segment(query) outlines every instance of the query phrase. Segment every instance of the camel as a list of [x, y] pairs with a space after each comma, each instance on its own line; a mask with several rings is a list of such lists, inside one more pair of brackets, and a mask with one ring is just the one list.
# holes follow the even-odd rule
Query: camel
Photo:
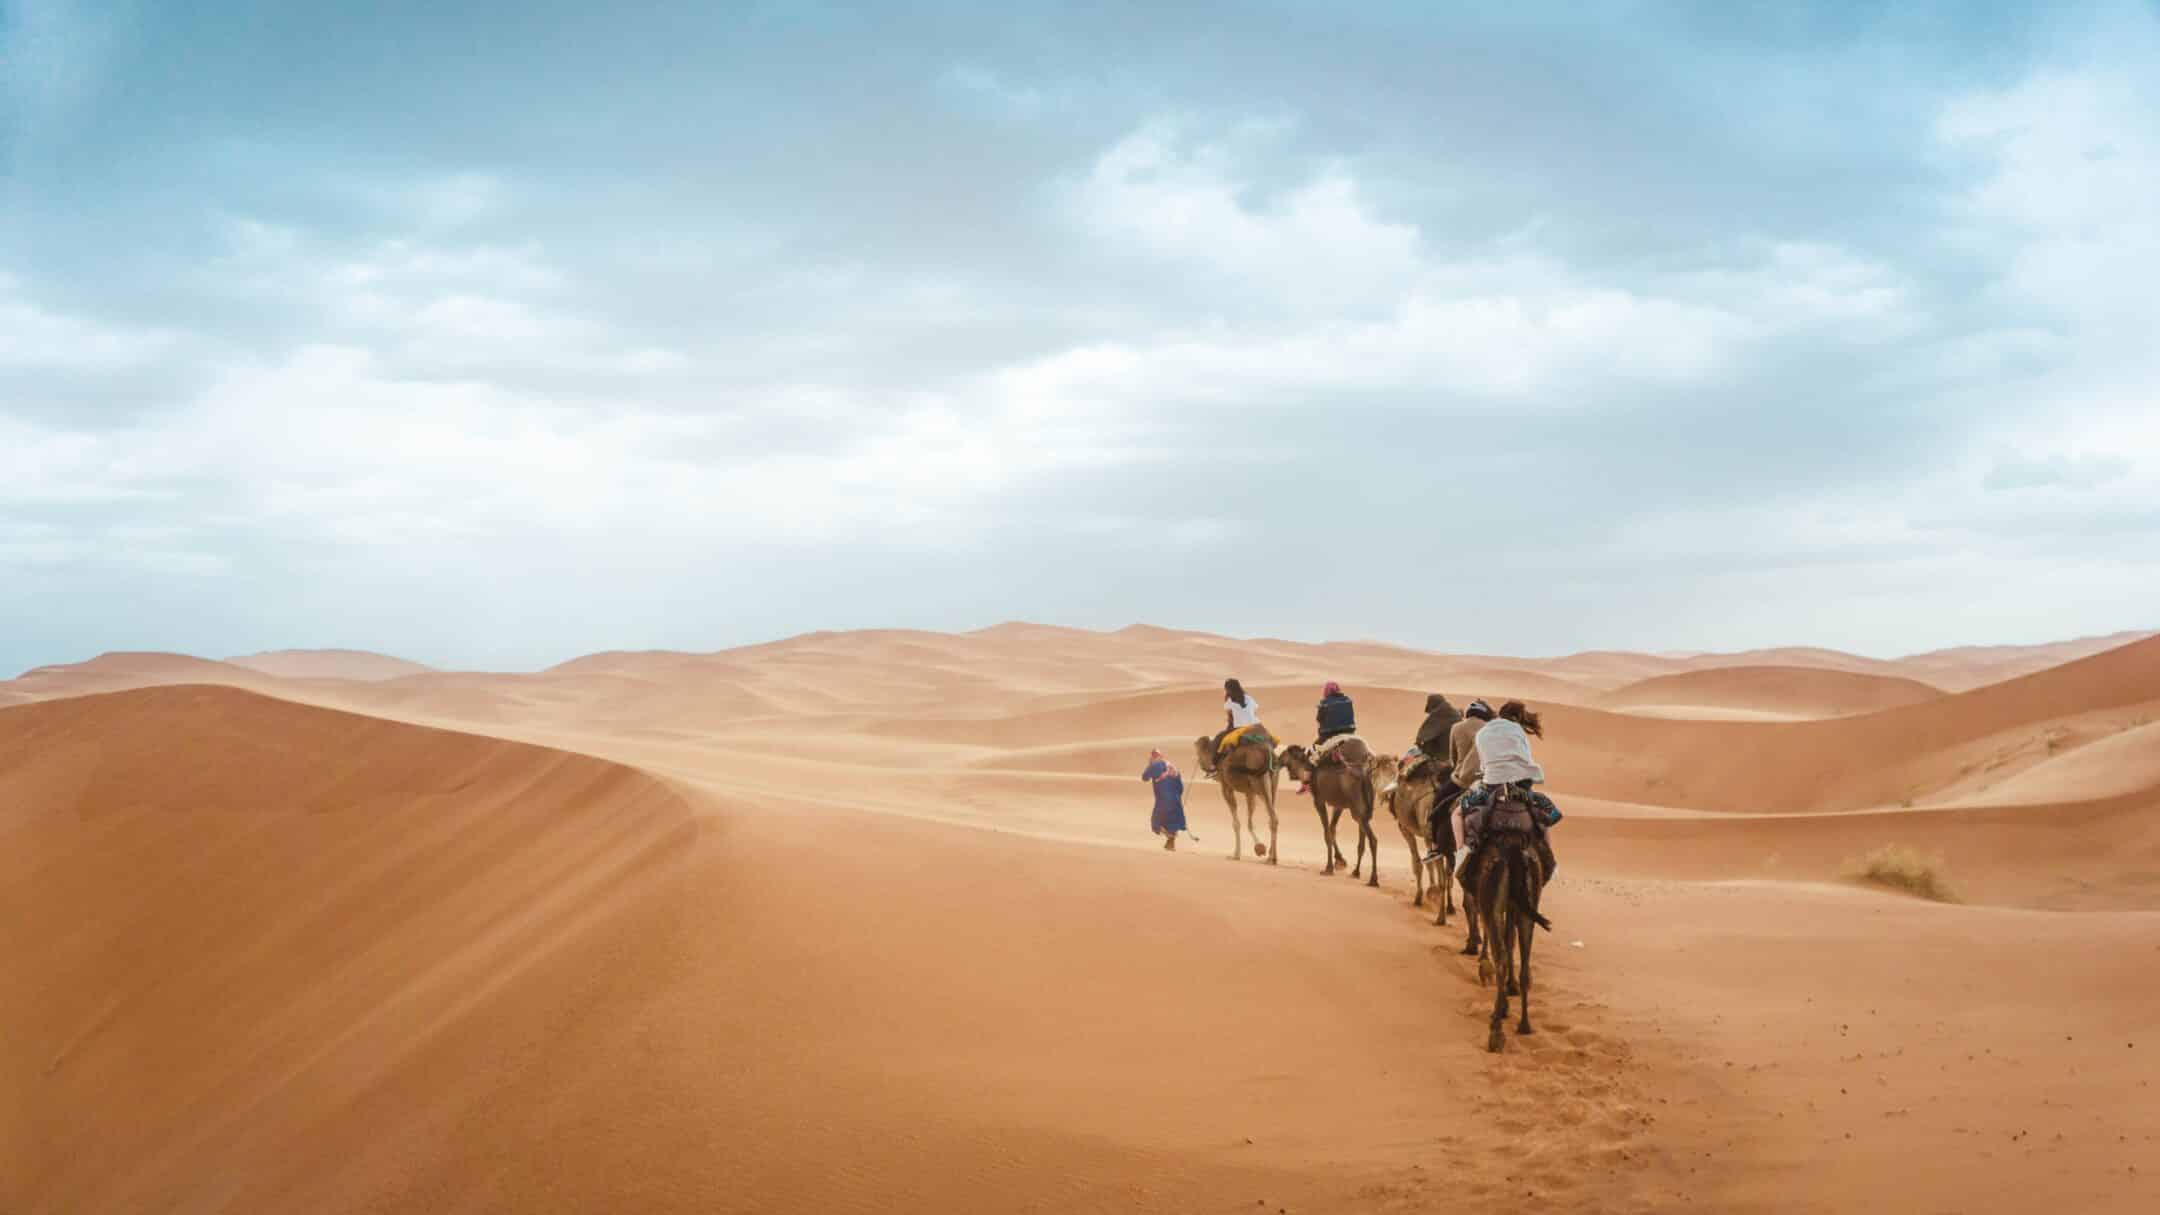
[[1529, 830], [1495, 832], [1484, 841], [1479, 858], [1475, 901], [1486, 924], [1488, 947], [1479, 959], [1479, 982], [1493, 984], [1496, 991], [1488, 1038], [1488, 1051], [1502, 1052], [1509, 996], [1519, 991], [1522, 1003], [1517, 1035], [1534, 1033], [1530, 1018], [1531, 956], [1535, 930], [1551, 926], [1538, 910], [1543, 881], [1542, 865]]
[[[1336, 828], [1343, 810], [1349, 809], [1359, 830], [1359, 860], [1361, 865], [1369, 842], [1373, 864], [1367, 886], [1377, 886], [1378, 838], [1372, 827], [1376, 792], [1370, 769], [1372, 754], [1361, 740], [1349, 736], [1333, 751], [1335, 761], [1316, 766], [1311, 756], [1303, 746], [1291, 745], [1283, 751], [1284, 768], [1293, 778], [1308, 783], [1328, 853], [1324, 874], [1333, 874], [1344, 857], [1336, 841]], [[1359, 876], [1359, 871], [1353, 868], [1352, 877]]]
[[[1233, 860], [1242, 859], [1243, 837], [1239, 830], [1236, 794], [1245, 794], [1245, 830], [1252, 834], [1256, 856], [1265, 858], [1269, 865], [1278, 864], [1278, 822], [1276, 799], [1278, 778], [1272, 750], [1264, 741], [1241, 741], [1218, 759], [1214, 754], [1215, 740], [1208, 735], [1196, 739], [1196, 755], [1201, 770], [1212, 772], [1221, 789], [1232, 822], [1234, 842]], [[1270, 830], [1269, 842], [1264, 846], [1259, 843], [1254, 818], [1257, 803], [1265, 807]]]
[[1411, 853], [1411, 865], [1417, 888], [1412, 906], [1423, 907], [1428, 888], [1435, 893], [1436, 926], [1445, 926], [1453, 906], [1453, 849], [1452, 828], [1437, 860], [1427, 862], [1424, 858], [1435, 846], [1430, 837], [1430, 808], [1438, 787], [1434, 764], [1429, 764], [1406, 781], [1397, 775], [1400, 762], [1388, 755], [1375, 760], [1375, 781], [1381, 805], [1390, 812]]

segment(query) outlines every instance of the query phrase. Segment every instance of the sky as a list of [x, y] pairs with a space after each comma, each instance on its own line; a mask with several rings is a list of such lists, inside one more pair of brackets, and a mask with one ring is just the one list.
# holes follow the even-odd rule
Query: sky
[[1306, 640], [1381, 639], [1452, 651], [1546, 655], [1591, 648], [1698, 650], [1812, 643], [1885, 656], [1956, 644], [2042, 640], [2160, 625], [2160, 4], [1029, 4], [377, 3], [0, 0], [0, 673], [125, 648], [226, 655], [287, 646], [367, 647], [446, 666], [527, 669], [602, 649], [713, 649], [830, 627], [975, 628], [1011, 618], [1106, 629], [1134, 622]]

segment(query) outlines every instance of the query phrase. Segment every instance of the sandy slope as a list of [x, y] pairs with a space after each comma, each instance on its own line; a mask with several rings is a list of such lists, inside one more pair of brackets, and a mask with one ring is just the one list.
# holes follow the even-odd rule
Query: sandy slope
[[[529, 676], [424, 672], [371, 681], [140, 656], [112, 657], [0, 685], [0, 723], [0, 947], [25, 960], [0, 987], [0, 1155], [0, 1209], [1169, 1210], [1695, 1209], [2148, 1210], [2160, 1199], [2151, 1108], [2160, 950], [2160, 640], [2128, 645], [2007, 683], [1820, 721], [1675, 721], [1596, 706], [1631, 680], [1678, 678], [1758, 714], [1909, 694], [1895, 674], [1835, 665], [1760, 674], [1720, 658], [1591, 655], [1538, 663], [1224, 638], [1137, 627], [1111, 635], [1013, 624], [972, 634], [824, 634], [714, 655], [604, 654]], [[1320, 678], [1351, 681], [1369, 737], [1395, 748], [1410, 737], [1427, 691], [1535, 697], [1551, 726], [1540, 753], [1569, 812], [1536, 995], [1542, 1034], [1482, 1053], [1484, 997], [1447, 933], [1409, 909], [1403, 841], [1383, 826], [1381, 892], [1316, 873], [1323, 851], [1311, 804], [1284, 796], [1282, 866], [1232, 865], [1218, 790], [1196, 783], [1188, 807], [1203, 842], [1166, 856], [1145, 835], [1141, 756], [1212, 727], [1223, 673], [1242, 674], [1284, 734], [1299, 736]], [[1858, 852], [1888, 842], [1939, 854], [1972, 906], [1944, 907], [1836, 884]]]
[[479, 1117], [538, 1042], [464, 1039], [470, 1051], [449, 1061], [441, 1054], [477, 1005], [526, 999], [528, 967], [607, 920], [613, 906], [677, 864], [696, 832], [681, 797], [648, 777], [599, 760], [298, 706], [223, 688], [173, 686], [0, 709], [0, 950], [9, 960], [0, 1009], [0, 1210], [17, 1211], [312, 1209], [355, 1204], [405, 1184], [411, 1157], [437, 1147], [457, 1120]]

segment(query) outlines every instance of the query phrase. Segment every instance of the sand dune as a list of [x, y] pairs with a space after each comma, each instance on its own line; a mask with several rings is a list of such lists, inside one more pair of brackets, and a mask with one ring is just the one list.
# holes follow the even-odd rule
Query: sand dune
[[[461, 1028], [473, 1009], [519, 988], [531, 966], [608, 918], [615, 904], [666, 871], [696, 836], [682, 797], [646, 776], [599, 760], [288, 704], [225, 688], [183, 685], [27, 705], [0, 711], [0, 947], [9, 959], [9, 981], [0, 987], [0, 1064], [9, 1101], [0, 1104], [0, 1207], [12, 1211], [343, 1208], [370, 1205], [406, 1186], [410, 1163], [440, 1144], [537, 1041], [475, 1040]], [[469, 1050], [444, 1070], [452, 1043]]]
[[1942, 691], [1913, 679], [1801, 666], [1724, 666], [1654, 677], [1631, 684], [1603, 696], [1601, 706], [1634, 711], [1665, 710], [1678, 717], [1691, 709], [1732, 710], [1791, 718], [1816, 718], [1854, 715], [1938, 699]]
[[245, 687], [274, 687], [274, 677], [238, 665], [179, 654], [155, 652], [112, 652], [81, 662], [40, 666], [0, 686], [0, 690], [26, 700], [80, 695], [178, 683], [222, 684]]
[[270, 651], [225, 659], [230, 664], [271, 675], [300, 679], [327, 679], [377, 681], [430, 672], [431, 668], [419, 663], [372, 652], [338, 649], [303, 649]]
[[2160, 637], [2005, 683], [1862, 716], [1776, 724], [1659, 720], [1563, 706], [1551, 710], [1551, 753], [1556, 784], [1598, 797], [1692, 808], [1783, 812], [1860, 809], [1912, 803], [1975, 773], [2002, 776], [2047, 757], [2050, 737], [2059, 751], [2073, 728], [2092, 738], [2134, 725], [2160, 708]]
[[1931, 651], [1897, 660], [1902, 673], [1947, 690], [1963, 691], [1989, 683], [2000, 682], [2112, 650], [2159, 635], [2150, 630], [2137, 630], [2039, 645], [1970, 646]]
[[[1910, 681], [1911, 667], [1798, 652], [1516, 660], [1426, 654], [1378, 643], [1249, 642], [1138, 625], [1112, 634], [1011, 623], [972, 633], [819, 634], [714, 654], [602, 653], [529, 675], [421, 671], [385, 678], [120, 654], [1, 685], [0, 760], [0, 947], [21, 960], [1, 987], [0, 1136], [0, 1209], [1420, 1210], [1467, 1205], [1561, 1210], [2150, 1209], [2160, 1193], [2144, 1111], [2157, 1075], [2150, 962], [2160, 918], [2160, 638], [1949, 696]], [[1368, 739], [1391, 751], [1409, 742], [1427, 693], [1530, 697], [1548, 716], [1540, 754], [1568, 811], [1537, 995], [1542, 1033], [1483, 1054], [1483, 995], [1450, 933], [1409, 909], [1405, 846], [1384, 826], [1381, 891], [1320, 876], [1320, 820], [1285, 789], [1279, 867], [1231, 863], [1219, 790], [1196, 782], [1187, 803], [1199, 841], [1166, 856], [1145, 834], [1141, 757], [1217, 726], [1223, 674], [1240, 674], [1285, 737], [1303, 738], [1322, 678], [1350, 684]], [[1934, 857], [1968, 903], [1946, 907], [1850, 885], [1853, 859], [1886, 843]], [[1677, 687], [1694, 711], [1821, 720], [1678, 720], [1646, 715]], [[1942, 658], [1942, 671], [2015, 666], [2024, 652]]]

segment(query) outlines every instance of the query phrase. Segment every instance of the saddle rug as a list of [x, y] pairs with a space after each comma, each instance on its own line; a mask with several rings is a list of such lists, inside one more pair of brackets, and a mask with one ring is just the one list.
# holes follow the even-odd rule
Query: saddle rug
[[1363, 741], [1356, 733], [1337, 735], [1321, 741], [1315, 746], [1314, 755], [1316, 762], [1327, 759], [1337, 748], [1348, 742], [1355, 741], [1363, 745]]
[[1264, 726], [1258, 723], [1224, 734], [1218, 748], [1218, 754], [1227, 753], [1230, 749], [1247, 741], [1257, 742], [1273, 750], [1275, 746], [1274, 740]]

